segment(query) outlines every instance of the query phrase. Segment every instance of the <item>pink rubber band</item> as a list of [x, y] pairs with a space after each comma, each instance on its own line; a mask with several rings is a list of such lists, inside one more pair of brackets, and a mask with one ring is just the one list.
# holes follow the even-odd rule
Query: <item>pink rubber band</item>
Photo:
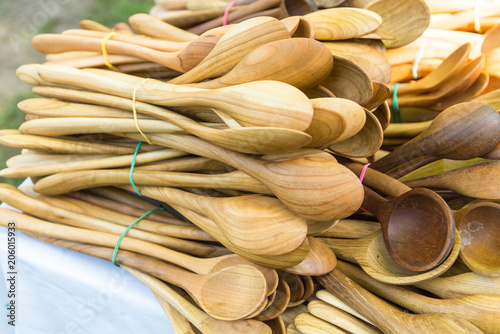
[[236, 3], [236, 1], [231, 1], [233, 2], [229, 3], [225, 10], [223, 18], [223, 26], [226, 26], [228, 23], [228, 16], [231, 9]]
[[370, 164], [371, 163], [366, 163], [368, 164], [364, 165], [359, 177], [360, 182], [363, 182], [364, 177], [368, 168]]

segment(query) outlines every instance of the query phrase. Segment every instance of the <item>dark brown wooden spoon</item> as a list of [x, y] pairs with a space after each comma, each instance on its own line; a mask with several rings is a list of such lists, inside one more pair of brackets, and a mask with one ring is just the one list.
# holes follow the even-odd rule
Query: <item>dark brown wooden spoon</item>
[[385, 244], [392, 258], [403, 268], [417, 272], [427, 271], [439, 265], [448, 255], [454, 243], [455, 223], [452, 211], [441, 197], [428, 189], [422, 188], [414, 189], [390, 200], [386, 200], [369, 188], [364, 186], [365, 195], [362, 207], [374, 214], [377, 218], [381, 225]]
[[495, 109], [486, 104], [478, 102], [466, 102], [452, 106], [438, 115], [426, 130], [403, 145], [397, 148], [389, 154], [371, 164], [371, 168], [382, 172], [386, 172], [404, 163], [421, 156], [431, 156], [459, 160], [464, 160], [481, 156], [491, 151], [500, 140], [500, 115]]

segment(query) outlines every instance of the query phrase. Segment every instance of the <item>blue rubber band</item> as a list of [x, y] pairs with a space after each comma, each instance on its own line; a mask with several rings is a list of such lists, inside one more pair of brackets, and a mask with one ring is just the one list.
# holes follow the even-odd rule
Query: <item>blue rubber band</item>
[[125, 230], [120, 236], [115, 246], [111, 261], [115, 266], [120, 266], [115, 262], [118, 250], [122, 240], [126, 235], [129, 231], [131, 229], [139, 222], [150, 214], [157, 211], [163, 210], [162, 206], [157, 208], [153, 209], [152, 209], [147, 212], [136, 220], [135, 222], [128, 226]]
[[394, 83], [393, 86], [393, 101], [392, 115], [393, 121], [397, 123], [401, 123], [401, 114], [399, 106], [397, 99], [397, 92], [400, 85], [399, 83]]
[[133, 171], [135, 166], [137, 155], [143, 142], [144, 141], [140, 141], [137, 146], [136, 149], [135, 153], [134, 153], [129, 175], [129, 179], [130, 183], [136, 192], [139, 196], [142, 196], [139, 190], [136, 186], [133, 180]]

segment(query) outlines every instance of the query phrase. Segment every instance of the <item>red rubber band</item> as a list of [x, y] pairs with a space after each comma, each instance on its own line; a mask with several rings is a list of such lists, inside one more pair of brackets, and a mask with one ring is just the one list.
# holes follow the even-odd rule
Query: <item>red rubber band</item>
[[[367, 164], [363, 166], [362, 170], [359, 177], [360, 182], [363, 182], [364, 177], [368, 168], [370, 164], [371, 163], [367, 163]], [[361, 210], [368, 213], [370, 212], [364, 209], [365, 208], [360, 207], [360, 211]]]
[[236, 3], [236, 1], [231, 1], [233, 2], [229, 3], [225, 10], [223, 18], [223, 26], [226, 26], [228, 23], [228, 17], [230, 10]]

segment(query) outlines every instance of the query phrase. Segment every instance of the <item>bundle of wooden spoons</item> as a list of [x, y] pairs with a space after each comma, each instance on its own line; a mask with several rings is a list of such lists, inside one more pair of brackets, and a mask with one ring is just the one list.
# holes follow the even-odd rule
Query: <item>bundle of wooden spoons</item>
[[[0, 226], [15, 220], [18, 229], [41, 241], [116, 263], [150, 287], [178, 333], [468, 333], [499, 333], [498, 284], [498, 165], [500, 136], [500, 101], [496, 79], [499, 28], [491, 27], [487, 34], [442, 30], [448, 19], [432, 22], [436, 4], [421, 0], [389, 1], [321, 1], [321, 11], [309, 1], [251, 0], [170, 1], [158, 0], [151, 14], [131, 15], [128, 24], [109, 28], [92, 21], [81, 21], [81, 28], [35, 36], [31, 45], [46, 56], [47, 63], [21, 65], [16, 74], [40, 96], [22, 101], [17, 106], [27, 116], [18, 129], [0, 129], [0, 144], [22, 149], [21, 153], [9, 159], [0, 176], [32, 178], [33, 186], [19, 189], [0, 183], [0, 200], [21, 212], [0, 208]], [[471, 6], [458, 9], [453, 15], [461, 19]]]

